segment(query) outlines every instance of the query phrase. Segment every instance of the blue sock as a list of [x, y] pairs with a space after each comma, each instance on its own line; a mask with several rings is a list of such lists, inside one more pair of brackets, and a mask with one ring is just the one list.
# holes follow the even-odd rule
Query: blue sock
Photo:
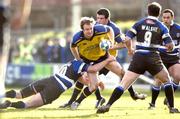
[[107, 104], [108, 105], [112, 105], [115, 101], [119, 99], [124, 92], [124, 89], [120, 86], [119, 86], [115, 88]]
[[152, 86], [151, 90], [152, 92], [152, 98], [151, 96], [152, 100], [151, 98], [151, 104], [154, 104], [155, 106], [155, 103], [159, 94], [160, 90], [160, 87], [156, 86]]
[[165, 94], [168, 101], [170, 107], [174, 107], [174, 94], [173, 87], [171, 83], [166, 83], [165, 85], [164, 83]]
[[178, 83], [177, 85], [174, 81], [173, 84], [174, 93], [178, 88]]

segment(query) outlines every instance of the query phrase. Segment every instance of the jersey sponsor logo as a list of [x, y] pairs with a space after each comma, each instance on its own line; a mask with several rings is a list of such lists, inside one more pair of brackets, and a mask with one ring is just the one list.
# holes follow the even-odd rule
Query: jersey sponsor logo
[[94, 45], [89, 46], [83, 51], [87, 51], [86, 52], [97, 48], [100, 46], [97, 44]]

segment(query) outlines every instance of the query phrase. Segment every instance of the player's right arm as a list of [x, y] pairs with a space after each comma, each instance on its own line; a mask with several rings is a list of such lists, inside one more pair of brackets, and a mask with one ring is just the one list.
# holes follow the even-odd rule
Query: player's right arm
[[132, 27], [126, 34], [126, 36], [124, 42], [126, 46], [127, 50], [128, 48], [128, 53], [129, 55], [133, 55], [134, 54], [134, 50], [132, 46], [132, 39], [136, 36], [137, 32], [136, 27], [138, 23], [135, 23]]
[[77, 47], [70, 47], [70, 49], [72, 53], [75, 58], [75, 59], [80, 60], [81, 59], [79, 55], [79, 53]]
[[77, 32], [73, 37], [73, 39], [71, 41], [70, 45], [70, 49], [72, 53], [75, 58], [75, 59], [80, 60], [81, 59], [79, 53], [77, 46], [77, 42], [80, 38], [81, 32]]
[[125, 44], [127, 49], [128, 49], [128, 53], [129, 55], [133, 55], [134, 53], [134, 49], [132, 47], [132, 42], [131, 37], [130, 39], [127, 35], [124, 41]]

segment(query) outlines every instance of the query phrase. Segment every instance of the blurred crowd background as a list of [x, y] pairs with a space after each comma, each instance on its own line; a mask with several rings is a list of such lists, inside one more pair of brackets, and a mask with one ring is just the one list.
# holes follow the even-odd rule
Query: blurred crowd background
[[[63, 63], [67, 62], [73, 59], [73, 57], [70, 51], [69, 46], [72, 36], [79, 28], [79, 21], [82, 16], [87, 16], [96, 18], [96, 10], [102, 7], [108, 8], [111, 12], [111, 20], [116, 23], [121, 29], [123, 33], [132, 26], [134, 22], [143, 17], [146, 16], [146, 5], [150, 2], [156, 1], [160, 3], [163, 7], [163, 9], [168, 8], [174, 10], [175, 14], [175, 19], [178, 23], [180, 20], [180, 12], [179, 8], [180, 4], [180, 0], [33, 0], [32, 5], [31, 14], [29, 19], [26, 25], [21, 30], [11, 31], [11, 47], [9, 56], [9, 60], [7, 72], [7, 82], [11, 83], [10, 82], [15, 79], [24, 79], [29, 78], [34, 79], [51, 74], [54, 67], [49, 66], [50, 64]], [[127, 55], [126, 49], [119, 50], [119, 51], [117, 60], [121, 63], [126, 63], [130, 60]], [[15, 11], [19, 6], [18, 2], [12, 2], [12, 6], [10, 8], [11, 12]], [[33, 76], [29, 76], [27, 72], [31, 71], [29, 67], [27, 71], [22, 68], [27, 67], [25, 66], [36, 67], [33, 70]], [[19, 65], [20, 68], [16, 70]]]

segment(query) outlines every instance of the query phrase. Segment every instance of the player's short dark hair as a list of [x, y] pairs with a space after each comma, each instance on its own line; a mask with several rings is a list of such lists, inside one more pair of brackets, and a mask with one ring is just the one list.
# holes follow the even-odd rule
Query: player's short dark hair
[[153, 3], [148, 4], [148, 15], [158, 17], [160, 15], [161, 11], [162, 8], [160, 4], [156, 2], [151, 2]]
[[85, 24], [89, 24], [88, 25], [92, 23], [95, 23], [95, 20], [93, 18], [87, 17], [82, 17], [80, 21], [80, 28], [83, 29], [83, 27]]
[[109, 18], [110, 18], [110, 13], [109, 9], [105, 8], [101, 8], [99, 9], [98, 9], [96, 13], [99, 15], [104, 15], [106, 19]]
[[170, 13], [172, 17], [174, 17], [174, 13], [173, 10], [169, 9], [165, 9], [165, 11], [164, 9], [162, 13]]

